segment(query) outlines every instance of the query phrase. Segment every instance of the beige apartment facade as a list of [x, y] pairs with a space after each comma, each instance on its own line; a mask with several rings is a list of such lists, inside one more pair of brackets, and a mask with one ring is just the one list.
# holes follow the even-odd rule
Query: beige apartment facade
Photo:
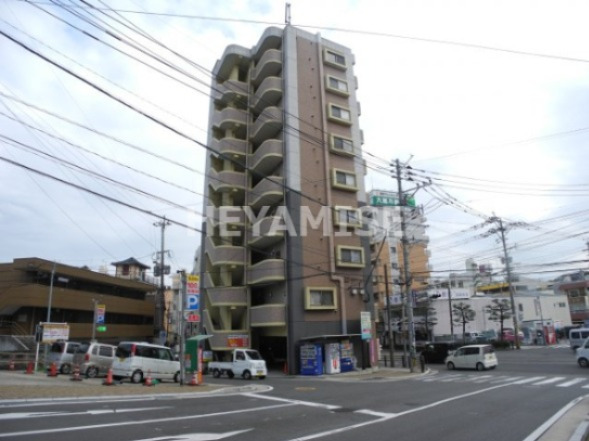
[[255, 47], [228, 46], [214, 69], [213, 94], [210, 108], [208, 174], [205, 184], [207, 220], [203, 227], [201, 263], [203, 332], [212, 336], [206, 342], [219, 358], [224, 358], [234, 346], [258, 348], [267, 360], [283, 363], [290, 373], [298, 373], [300, 346], [309, 343], [352, 343], [363, 363], [369, 362], [367, 342], [361, 339], [360, 315], [371, 310], [372, 286], [368, 283], [370, 260], [369, 236], [363, 228], [360, 208], [366, 204], [364, 184], [364, 165], [361, 159], [362, 136], [359, 126], [360, 107], [355, 95], [357, 83], [353, 73], [354, 57], [350, 49], [288, 25], [284, 29], [268, 27]]

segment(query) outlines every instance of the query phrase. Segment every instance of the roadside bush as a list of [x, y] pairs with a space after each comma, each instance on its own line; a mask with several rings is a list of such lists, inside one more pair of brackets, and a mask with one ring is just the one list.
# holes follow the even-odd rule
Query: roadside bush
[[511, 348], [511, 343], [508, 341], [503, 341], [499, 340], [497, 341], [493, 341], [492, 344], [495, 349], [506, 350]]

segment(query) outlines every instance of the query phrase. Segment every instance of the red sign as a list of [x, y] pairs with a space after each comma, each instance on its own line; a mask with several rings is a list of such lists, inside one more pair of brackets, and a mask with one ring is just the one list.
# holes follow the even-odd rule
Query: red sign
[[186, 315], [186, 321], [189, 322], [200, 322], [200, 314], [196, 313], [190, 313]]
[[249, 345], [249, 336], [247, 335], [229, 335], [227, 338], [227, 345], [228, 347], [237, 348], [247, 348]]

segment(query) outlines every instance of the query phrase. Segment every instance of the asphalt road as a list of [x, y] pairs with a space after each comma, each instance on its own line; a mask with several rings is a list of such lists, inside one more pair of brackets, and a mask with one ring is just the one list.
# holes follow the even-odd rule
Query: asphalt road
[[[571, 349], [538, 348], [499, 353], [499, 367], [492, 371], [447, 371], [443, 365], [431, 365], [437, 372], [430, 375], [395, 381], [385, 377], [374, 376], [350, 379], [340, 379], [334, 376], [310, 377], [287, 377], [276, 371], [258, 383], [273, 387], [271, 391], [229, 395], [201, 394], [197, 397], [115, 399], [107, 401], [64, 402], [38, 405], [29, 402], [18, 406], [0, 407], [0, 439], [58, 441], [126, 440], [140, 441], [238, 439], [242, 441], [306, 440], [319, 439], [344, 441], [357, 439], [408, 441], [422, 440], [451, 441], [532, 441], [528, 436], [559, 410], [576, 398], [589, 393], [589, 370], [576, 367]], [[206, 383], [253, 384], [240, 379], [214, 379], [207, 376]]]

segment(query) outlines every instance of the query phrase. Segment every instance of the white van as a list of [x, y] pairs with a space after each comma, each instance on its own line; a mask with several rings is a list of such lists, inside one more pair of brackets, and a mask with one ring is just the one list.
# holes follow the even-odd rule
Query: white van
[[55, 342], [50, 346], [46, 361], [47, 369], [49, 369], [52, 363], [55, 363], [57, 370], [62, 374], [71, 374], [73, 367], [73, 358], [74, 354], [81, 343], [70, 341], [60, 341]]
[[569, 331], [569, 342], [571, 349], [575, 350], [580, 347], [581, 347], [585, 339], [589, 337], [589, 328], [576, 328]]
[[174, 359], [171, 349], [167, 347], [143, 342], [121, 342], [118, 346], [115, 354], [115, 358], [112, 364], [112, 373], [114, 379], [130, 378], [131, 382], [136, 383], [140, 383], [149, 375], [151, 379], [179, 381], [180, 375], [180, 362]]
[[576, 355], [577, 363], [578, 363], [580, 367], [589, 367], [589, 338], [587, 338], [576, 350]]
[[444, 360], [448, 370], [463, 368], [470, 368], [479, 371], [487, 369], [495, 369], [498, 364], [494, 349], [491, 345], [469, 345], [458, 348]]

